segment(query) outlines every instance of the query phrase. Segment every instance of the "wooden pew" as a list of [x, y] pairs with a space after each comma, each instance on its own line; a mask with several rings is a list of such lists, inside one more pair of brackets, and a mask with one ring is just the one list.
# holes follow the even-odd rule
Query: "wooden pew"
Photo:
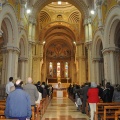
[[110, 103], [97, 103], [96, 106], [95, 119], [96, 120], [98, 120], [98, 115], [101, 116], [103, 116], [104, 112], [104, 106], [115, 106], [120, 105], [120, 102], [114, 102]]
[[31, 120], [35, 120], [35, 107], [33, 106], [31, 107], [32, 115]]
[[115, 111], [115, 120], [118, 120], [120, 115], [120, 110], [116, 110], [118, 111]]
[[[40, 104], [36, 104], [36, 120], [38, 120], [42, 119], [42, 117], [44, 114], [50, 101], [49, 100], [48, 95], [47, 97], [42, 99], [40, 102]], [[51, 99], [50, 98], [50, 100], [51, 100]]]
[[40, 104], [36, 104], [36, 118], [37, 120], [41, 119], [44, 113], [44, 104], [45, 98], [43, 98], [40, 102]]
[[5, 105], [0, 105], [0, 119], [6, 118], [5, 117], [4, 113], [5, 109]]
[[[115, 112], [116, 110], [120, 110], [120, 105], [119, 106], [104, 106], [104, 116], [102, 117], [103, 120], [111, 119], [111, 118], [115, 119]], [[109, 111], [107, 112], [107, 111]], [[109, 113], [108, 112], [109, 112]]]

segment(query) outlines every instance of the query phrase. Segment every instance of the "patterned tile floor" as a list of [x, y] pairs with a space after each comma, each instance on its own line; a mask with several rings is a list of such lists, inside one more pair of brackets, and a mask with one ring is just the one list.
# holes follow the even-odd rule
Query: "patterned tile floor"
[[43, 120], [87, 120], [89, 119], [87, 115], [80, 113], [82, 112], [77, 111], [77, 109], [75, 105], [70, 99], [66, 98], [53, 98], [46, 111], [42, 119]]

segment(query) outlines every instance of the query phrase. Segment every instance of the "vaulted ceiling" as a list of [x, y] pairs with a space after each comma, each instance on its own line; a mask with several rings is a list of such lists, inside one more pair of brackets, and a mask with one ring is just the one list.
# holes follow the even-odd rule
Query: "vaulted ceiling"
[[75, 42], [84, 42], [84, 26], [83, 24], [85, 19], [89, 17], [89, 9], [92, 9], [93, 5], [93, 4], [95, 0], [61, 0], [61, 4], [58, 4], [58, 0], [27, 0], [28, 4], [27, 6], [32, 7], [32, 16], [36, 17], [37, 19], [37, 32], [38, 38], [36, 38], [40, 41], [45, 41], [46, 43], [44, 48], [47, 50], [53, 45], [57, 45], [59, 43], [69, 46], [70, 49], [74, 51], [75, 49]]

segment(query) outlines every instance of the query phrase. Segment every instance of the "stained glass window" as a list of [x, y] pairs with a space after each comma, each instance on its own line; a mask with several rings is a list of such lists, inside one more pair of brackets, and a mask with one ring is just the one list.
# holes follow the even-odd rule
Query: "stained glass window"
[[52, 78], [53, 72], [53, 65], [51, 61], [49, 64], [49, 74]]
[[65, 62], [65, 77], [68, 78], [68, 62]]
[[57, 66], [57, 77], [60, 77], [60, 63], [58, 61]]

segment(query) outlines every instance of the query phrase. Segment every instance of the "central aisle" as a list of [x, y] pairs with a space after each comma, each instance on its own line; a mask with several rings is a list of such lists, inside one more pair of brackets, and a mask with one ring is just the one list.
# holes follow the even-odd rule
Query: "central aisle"
[[82, 112], [77, 111], [77, 109], [74, 103], [68, 98], [53, 98], [50, 103], [42, 119], [43, 120], [88, 120], [88, 119], [87, 115], [80, 113]]

